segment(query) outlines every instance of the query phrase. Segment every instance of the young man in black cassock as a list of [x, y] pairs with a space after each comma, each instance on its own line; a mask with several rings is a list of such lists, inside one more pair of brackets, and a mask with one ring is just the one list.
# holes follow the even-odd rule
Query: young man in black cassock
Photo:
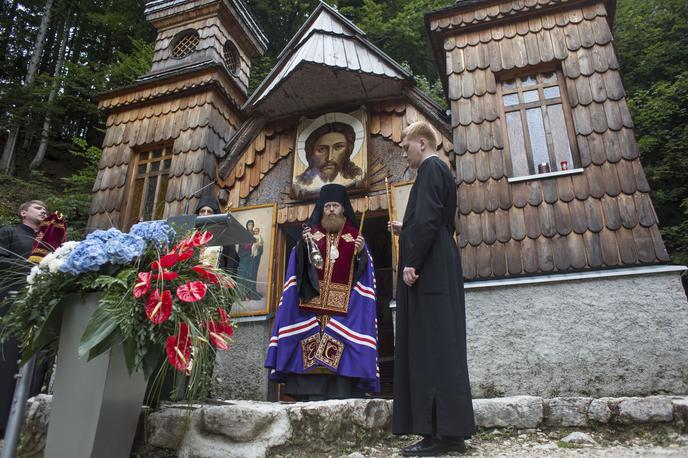
[[425, 122], [416, 122], [407, 127], [402, 134], [403, 155], [411, 168], [418, 170], [417, 177], [411, 190], [403, 222], [390, 222], [390, 228], [400, 235], [400, 251], [397, 289], [393, 421], [393, 433], [399, 435], [414, 434], [423, 436], [422, 441], [402, 449], [403, 456], [429, 456], [454, 451], [465, 452], [464, 439], [474, 434], [475, 426], [467, 365], [464, 291], [460, 257], [454, 238], [454, 221], [456, 210], [456, 185], [450, 169], [436, 154], [436, 136], [431, 126]]
[[[40, 201], [35, 200], [23, 203], [19, 208], [18, 213], [22, 222], [15, 226], [0, 227], [0, 302], [4, 299], [9, 291], [16, 290], [24, 287], [24, 281], [30, 270], [31, 264], [25, 260], [29, 257], [40, 225], [47, 214], [45, 205]], [[16, 339], [10, 339], [0, 347], [0, 433], [4, 433], [11, 407], [14, 390], [16, 382], [15, 376], [18, 370], [19, 347]], [[7, 308], [0, 306], [0, 317], [7, 313]], [[41, 388], [32, 387], [31, 392], [35, 395]]]

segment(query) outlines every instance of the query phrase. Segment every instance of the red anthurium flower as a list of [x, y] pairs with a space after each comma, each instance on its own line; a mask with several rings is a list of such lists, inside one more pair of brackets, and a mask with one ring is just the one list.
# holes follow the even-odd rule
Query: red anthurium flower
[[153, 278], [157, 280], [162, 279], [166, 281], [172, 280], [176, 279], [179, 275], [178, 273], [164, 269], [158, 272], [160, 273], [153, 274]]
[[189, 282], [185, 284], [178, 287], [176, 291], [176, 294], [179, 299], [184, 302], [195, 302], [201, 299], [205, 296], [207, 289], [206, 284], [201, 281], [196, 281], [192, 282]]
[[219, 349], [226, 350], [229, 348], [228, 342], [233, 334], [233, 328], [229, 322], [221, 322], [211, 321], [207, 323], [207, 327], [209, 334], [209, 338], [212, 344]]
[[168, 254], [163, 256], [159, 260], [155, 261], [150, 265], [153, 270], [158, 270], [171, 267], [179, 261], [179, 256], [176, 252], [172, 252]]
[[188, 335], [188, 327], [185, 323], [181, 323], [179, 333], [175, 336], [169, 336], [166, 340], [166, 351], [169, 362], [174, 368], [180, 371], [186, 370], [189, 366], [191, 362], [191, 340]]
[[197, 246], [204, 245], [209, 242], [213, 238], [213, 234], [208, 231], [205, 231], [201, 233], [197, 231], [193, 234], [192, 241], [192, 246]]
[[178, 262], [182, 262], [190, 258], [195, 254], [195, 250], [193, 248], [187, 247], [182, 247], [177, 254]]
[[227, 313], [223, 308], [219, 307], [217, 309], [218, 314], [220, 318], [220, 322], [223, 323], [228, 323], [229, 321], [229, 317]]
[[199, 274], [199, 275], [207, 280], [211, 283], [214, 284], [218, 283], [218, 276], [210, 271], [205, 266], [201, 265], [197, 265], [193, 267], [192, 266], [192, 270]]
[[136, 299], [138, 299], [142, 297], [149, 292], [151, 285], [151, 272], [138, 272], [138, 278], [137, 282], [134, 287], [133, 294]]
[[172, 308], [172, 296], [170, 290], [165, 290], [161, 296], [159, 292], [156, 288], [148, 297], [145, 309], [146, 314], [151, 321], [156, 324], [159, 324], [167, 320], [171, 314]]

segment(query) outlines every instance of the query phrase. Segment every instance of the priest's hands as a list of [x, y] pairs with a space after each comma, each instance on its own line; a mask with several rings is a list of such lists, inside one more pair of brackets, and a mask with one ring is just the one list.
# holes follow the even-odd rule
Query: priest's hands
[[403, 224], [399, 221], [389, 221], [387, 226], [388, 230], [389, 231], [396, 235], [398, 235], [401, 233]]
[[359, 235], [356, 239], [355, 244], [356, 253], [360, 253], [363, 249], [365, 244], [365, 241], [363, 237]]
[[307, 239], [308, 237], [311, 233], [311, 228], [305, 225], [302, 234], [302, 236], [303, 240], [307, 242]]
[[406, 285], [410, 287], [416, 282], [419, 277], [420, 276], [416, 274], [416, 271], [414, 267], [405, 267], [403, 271], [403, 280]]

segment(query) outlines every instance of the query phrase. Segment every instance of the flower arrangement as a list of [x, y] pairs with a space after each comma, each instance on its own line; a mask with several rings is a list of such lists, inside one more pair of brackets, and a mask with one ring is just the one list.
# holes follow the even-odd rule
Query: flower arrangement
[[201, 379], [209, 368], [215, 350], [228, 350], [234, 328], [228, 317], [231, 306], [239, 300], [236, 284], [228, 273], [203, 263], [203, 250], [212, 237], [212, 233], [196, 231], [176, 242], [176, 232], [164, 222], [146, 222], [135, 225], [127, 234], [115, 229], [95, 231], [79, 242], [67, 242], [32, 268], [27, 278], [27, 287], [13, 299], [8, 314], [0, 320], [0, 341], [12, 336], [20, 340], [24, 361], [56, 339], [59, 330], [61, 309], [69, 305], [68, 295], [99, 292], [101, 305], [92, 315], [80, 342], [79, 356], [91, 359], [110, 349], [116, 343], [121, 343], [129, 372], [142, 370], [147, 378], [152, 375], [164, 354], [170, 366], [191, 376], [190, 386], [202, 387]]

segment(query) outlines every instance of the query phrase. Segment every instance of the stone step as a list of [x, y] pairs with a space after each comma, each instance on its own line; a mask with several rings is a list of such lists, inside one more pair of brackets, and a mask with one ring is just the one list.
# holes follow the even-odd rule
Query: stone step
[[[354, 448], [388, 439], [391, 435], [392, 401], [379, 399], [352, 399], [304, 403], [274, 403], [250, 401], [223, 401], [212, 404], [168, 404], [143, 416], [146, 435], [136, 447], [145, 447], [148, 452], [163, 456], [224, 457], [260, 457], [277, 454], [325, 454], [346, 448]], [[665, 396], [604, 398], [564, 397], [545, 399], [533, 395], [474, 400], [475, 420], [480, 428], [508, 428], [528, 430], [538, 428], [594, 427], [601, 424], [640, 424], [675, 423], [684, 427], [688, 424], [688, 396]], [[29, 400], [22, 442], [34, 452], [40, 452], [44, 443], [52, 396], [40, 395]]]

